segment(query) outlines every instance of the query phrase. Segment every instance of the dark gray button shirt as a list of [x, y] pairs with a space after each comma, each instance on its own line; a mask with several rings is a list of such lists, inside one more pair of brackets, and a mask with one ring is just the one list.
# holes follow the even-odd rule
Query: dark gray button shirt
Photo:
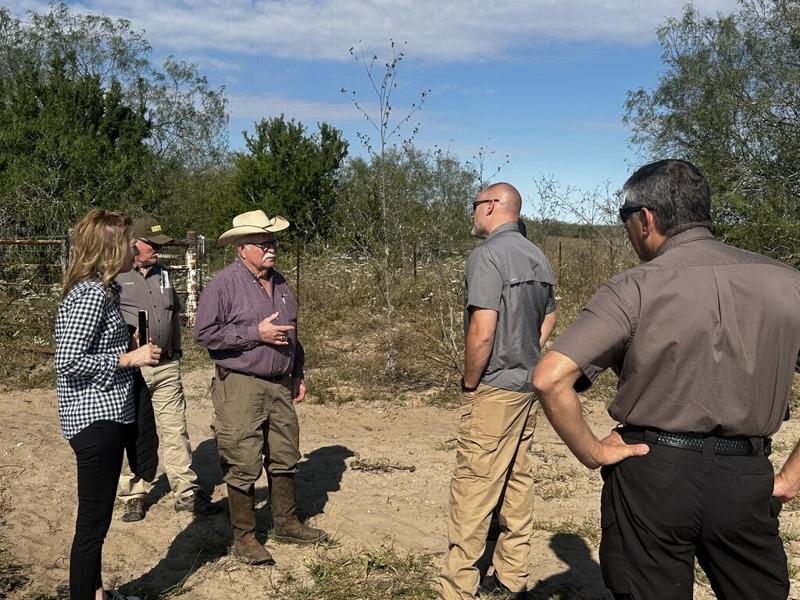
[[577, 385], [581, 390], [603, 370], [610, 367], [620, 376], [617, 393], [608, 413], [621, 423], [679, 432], [692, 432], [721, 435], [768, 436], [778, 430], [786, 412], [794, 372], [800, 365], [800, 273], [782, 263], [716, 241], [706, 228], [694, 228], [670, 237], [661, 248], [659, 257], [609, 279], [587, 304], [578, 320], [551, 347], [575, 361], [586, 376]]
[[168, 271], [159, 265], [154, 263], [145, 274], [135, 269], [118, 275], [115, 280], [121, 285], [120, 308], [127, 324], [138, 327], [138, 310], [147, 310], [148, 314], [150, 339], [162, 349], [162, 359], [166, 360], [181, 353], [181, 330], [179, 301]]
[[466, 264], [464, 333], [468, 330], [470, 320], [469, 307], [496, 310], [498, 316], [492, 352], [481, 382], [491, 386], [514, 391], [532, 391], [531, 374], [541, 354], [539, 342], [544, 315], [555, 310], [552, 270], [546, 257], [542, 251], [519, 233], [516, 223], [508, 223], [497, 228], [469, 255]]
[[[283, 276], [276, 270], [271, 271], [273, 290], [271, 298], [259, 281], [241, 261], [237, 261], [217, 272], [201, 295], [196, 316], [195, 332], [199, 343], [208, 350], [212, 360], [224, 369], [261, 377], [271, 377], [282, 375], [303, 376], [304, 350], [297, 338], [298, 306]], [[290, 325], [295, 328], [288, 336], [288, 345], [275, 345], [262, 343], [258, 331], [258, 323], [275, 312], [279, 313], [273, 323], [277, 325]]]

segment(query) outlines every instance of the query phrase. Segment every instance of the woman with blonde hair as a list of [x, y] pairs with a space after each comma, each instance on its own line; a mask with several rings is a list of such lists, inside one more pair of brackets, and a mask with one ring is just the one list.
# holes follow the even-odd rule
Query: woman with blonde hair
[[55, 357], [56, 382], [61, 429], [76, 455], [78, 491], [78, 512], [70, 559], [70, 599], [75, 600], [109, 600], [125, 598], [116, 591], [105, 591], [102, 586], [101, 569], [102, 546], [110, 524], [125, 445], [133, 437], [135, 414], [133, 388], [133, 368], [159, 364], [160, 348], [150, 343], [129, 352], [131, 337], [119, 308], [119, 286], [113, 281], [117, 274], [131, 269], [135, 251], [129, 219], [119, 212], [96, 209], [89, 212], [76, 226], [71, 254], [55, 325], [56, 352]]

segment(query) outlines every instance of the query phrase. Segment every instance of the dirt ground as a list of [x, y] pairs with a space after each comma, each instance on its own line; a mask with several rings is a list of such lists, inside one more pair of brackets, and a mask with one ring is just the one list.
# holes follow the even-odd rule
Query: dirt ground
[[[333, 405], [302, 404], [298, 408], [304, 457], [298, 477], [299, 507], [315, 524], [333, 534], [343, 548], [361, 549], [389, 545], [398, 551], [431, 554], [437, 565], [446, 548], [446, 509], [458, 411], [426, 406], [420, 401], [391, 406], [367, 401]], [[0, 405], [0, 492], [5, 514], [0, 515], [8, 550], [26, 583], [10, 593], [9, 598], [49, 598], [63, 596], [68, 576], [68, 556], [76, 509], [74, 457], [68, 445], [59, 434], [56, 398], [52, 389], [4, 393]], [[176, 512], [163, 474], [147, 499], [149, 507], [145, 521], [123, 524], [116, 512], [104, 550], [104, 577], [107, 588], [112, 585], [201, 600], [232, 598], [281, 598], [280, 581], [289, 574], [303, 578], [307, 559], [316, 549], [266, 542], [278, 563], [275, 568], [249, 567], [225, 556], [230, 530], [227, 513], [195, 520], [190, 515]], [[540, 596], [588, 600], [605, 598], [597, 557], [600, 474], [588, 471], [573, 459], [542, 416], [537, 426], [534, 450], [537, 473], [536, 527], [530, 585]], [[208, 389], [211, 372], [200, 370], [183, 375], [189, 401], [189, 426], [200, 483], [227, 509], [227, 502], [209, 426], [212, 411]], [[799, 432], [798, 424], [790, 421], [777, 437], [775, 461], [784, 460]], [[791, 562], [799, 514], [786, 509], [781, 518]], [[600, 403], [588, 405], [590, 423], [597, 432], [607, 431], [613, 426]], [[257, 487], [257, 506], [266, 508], [266, 482], [262, 478]], [[269, 526], [269, 510], [259, 511], [259, 527], [264, 532]], [[698, 584], [695, 599], [713, 598], [706, 585]]]

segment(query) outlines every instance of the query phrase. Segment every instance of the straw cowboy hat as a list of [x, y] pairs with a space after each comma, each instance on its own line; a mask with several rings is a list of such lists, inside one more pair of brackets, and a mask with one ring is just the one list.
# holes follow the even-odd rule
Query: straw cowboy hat
[[224, 245], [235, 241], [245, 236], [254, 234], [273, 233], [281, 231], [289, 227], [289, 221], [282, 217], [277, 215], [269, 219], [262, 210], [256, 210], [237, 215], [233, 220], [233, 227], [222, 234], [217, 241], [217, 244]]

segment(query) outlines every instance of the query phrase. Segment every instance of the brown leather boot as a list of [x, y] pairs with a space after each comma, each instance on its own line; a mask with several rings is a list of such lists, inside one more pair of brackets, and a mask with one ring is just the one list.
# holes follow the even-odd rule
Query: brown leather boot
[[299, 520], [296, 515], [295, 486], [294, 474], [282, 474], [280, 475], [272, 475], [271, 498], [274, 529], [274, 537], [276, 541], [301, 544], [308, 544], [326, 541], [330, 538], [324, 531], [304, 525]]
[[258, 542], [255, 536], [255, 527], [256, 523], [255, 512], [254, 490], [252, 484], [246, 493], [228, 484], [227, 488], [231, 522], [234, 540], [230, 553], [245, 562], [252, 565], [267, 564], [275, 564], [274, 559], [264, 546]]

